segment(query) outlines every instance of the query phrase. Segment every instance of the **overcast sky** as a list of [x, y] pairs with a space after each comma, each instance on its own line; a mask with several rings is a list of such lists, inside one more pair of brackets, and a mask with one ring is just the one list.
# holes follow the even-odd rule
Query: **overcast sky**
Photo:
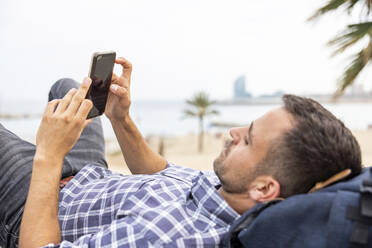
[[[39, 99], [45, 97], [51, 84], [60, 77], [71, 77], [79, 81], [88, 73], [91, 54], [97, 51], [115, 50], [118, 55], [128, 58], [133, 64], [132, 95], [134, 100], [175, 99], [186, 99], [198, 90], [206, 90], [215, 99], [226, 99], [232, 97], [232, 83], [239, 75], [245, 75], [248, 83], [248, 89], [256, 95], [281, 90], [292, 93], [319, 93], [332, 92], [336, 86], [336, 81], [346, 64], [346, 55], [330, 59], [331, 49], [324, 44], [350, 21], [343, 13], [335, 13], [314, 23], [307, 23], [306, 19], [325, 1], [319, 0], [287, 0], [283, 1], [267, 0], [256, 1], [238, 0], [227, 1], [213, 0], [137, 0], [133, 1], [123, 0], [66, 0], [62, 1], [46, 0], [0, 0], [0, 99]], [[369, 90], [372, 74], [366, 71], [357, 80]]]

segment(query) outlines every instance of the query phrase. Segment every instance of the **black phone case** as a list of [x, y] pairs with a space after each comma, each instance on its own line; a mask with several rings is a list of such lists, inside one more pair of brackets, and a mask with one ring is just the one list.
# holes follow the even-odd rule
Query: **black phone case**
[[103, 114], [105, 109], [108, 95], [111, 82], [116, 52], [104, 52], [102, 53], [94, 53], [92, 57], [91, 67], [90, 71], [89, 76], [92, 80], [92, 83], [88, 91], [86, 98], [92, 100], [93, 106], [89, 113], [87, 119], [99, 116]]

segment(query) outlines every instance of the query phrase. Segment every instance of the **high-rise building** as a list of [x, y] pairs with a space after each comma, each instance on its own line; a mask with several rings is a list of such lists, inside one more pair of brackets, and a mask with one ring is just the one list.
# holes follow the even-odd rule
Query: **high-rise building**
[[246, 80], [244, 75], [237, 78], [234, 83], [234, 98], [250, 98], [252, 95], [248, 92], [246, 90]]

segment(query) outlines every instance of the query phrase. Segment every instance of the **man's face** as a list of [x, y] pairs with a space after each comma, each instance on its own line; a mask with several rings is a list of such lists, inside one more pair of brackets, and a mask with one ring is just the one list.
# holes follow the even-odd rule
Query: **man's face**
[[266, 155], [272, 141], [281, 136], [286, 131], [293, 127], [293, 120], [291, 115], [283, 108], [278, 108], [267, 113], [253, 122], [249, 126], [234, 128], [230, 129], [230, 133], [232, 140], [226, 144], [222, 152], [214, 161], [214, 171], [219, 178], [224, 191], [231, 193], [241, 193], [246, 192], [249, 188], [250, 183], [254, 178], [251, 177], [254, 175], [255, 167]]

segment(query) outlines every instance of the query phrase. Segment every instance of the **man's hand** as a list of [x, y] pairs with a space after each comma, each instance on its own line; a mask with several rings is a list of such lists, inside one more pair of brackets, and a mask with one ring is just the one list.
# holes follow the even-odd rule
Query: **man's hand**
[[121, 120], [127, 117], [129, 113], [129, 108], [131, 103], [130, 96], [130, 81], [131, 77], [132, 67], [131, 63], [127, 60], [123, 58], [119, 58], [115, 60], [115, 64], [120, 64], [122, 67], [122, 73], [120, 77], [114, 74], [112, 77], [112, 81], [105, 110], [105, 115], [111, 120]]
[[58, 244], [61, 240], [61, 235], [58, 218], [59, 184], [61, 176], [64, 156], [68, 153], [77, 141], [84, 128], [89, 124], [90, 120], [86, 120], [88, 114], [93, 105], [90, 100], [84, 99], [91, 83], [90, 78], [85, 78], [79, 89], [72, 89], [61, 99], [49, 102], [44, 113], [41, 124], [38, 131], [36, 141], [36, 151], [33, 164], [32, 175], [28, 194], [22, 218], [20, 230], [19, 247], [38, 247], [46, 245], [50, 243]]
[[111, 86], [105, 111], [106, 116], [109, 118], [121, 148], [124, 157], [128, 167], [133, 174], [151, 174], [163, 170], [167, 164], [166, 160], [158, 154], [154, 153], [145, 141], [129, 115], [129, 108], [131, 103], [130, 96], [130, 85], [132, 66], [130, 62], [123, 58], [117, 58], [114, 63], [122, 65], [122, 73], [120, 77], [113, 74]]
[[57, 99], [49, 102], [44, 113], [36, 138], [36, 153], [35, 158], [46, 158], [63, 159], [66, 154], [70, 151], [80, 136], [83, 130], [90, 122], [90, 120], [86, 120], [88, 114], [93, 105], [91, 101], [85, 98], [91, 82], [90, 78], [85, 78], [79, 89], [72, 89], [61, 99]]

